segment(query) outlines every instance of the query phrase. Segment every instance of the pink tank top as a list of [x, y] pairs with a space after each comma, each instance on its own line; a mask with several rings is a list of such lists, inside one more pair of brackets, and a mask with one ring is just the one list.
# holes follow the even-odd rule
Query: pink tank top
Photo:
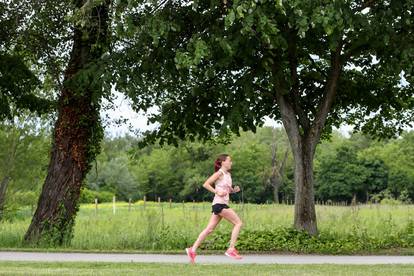
[[222, 175], [215, 183], [215, 189], [228, 192], [226, 196], [218, 196], [216, 193], [213, 200], [212, 205], [219, 203], [222, 204], [229, 204], [229, 194], [231, 190], [232, 185], [232, 181], [230, 173], [225, 173], [222, 169], [218, 170], [222, 173]]

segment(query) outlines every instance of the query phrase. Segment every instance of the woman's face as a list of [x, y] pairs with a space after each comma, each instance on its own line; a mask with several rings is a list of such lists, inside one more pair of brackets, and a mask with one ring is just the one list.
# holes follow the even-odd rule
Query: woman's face
[[232, 161], [230, 156], [227, 156], [226, 160], [221, 162], [222, 167], [223, 167], [228, 170], [231, 170], [232, 165]]

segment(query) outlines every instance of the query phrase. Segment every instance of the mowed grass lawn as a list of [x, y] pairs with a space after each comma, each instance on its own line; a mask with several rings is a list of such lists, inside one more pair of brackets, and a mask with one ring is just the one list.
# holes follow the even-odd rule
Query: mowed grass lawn
[[204, 275], [302, 275], [385, 275], [396, 275], [400, 276], [405, 275], [414, 275], [414, 265], [312, 265], [215, 265], [211, 264], [207, 265], [171, 264], [148, 264], [126, 263], [62, 263], [6, 262], [0, 262], [0, 275], [195, 275], [199, 276]]
[[[193, 243], [199, 233], [207, 224], [211, 214], [210, 203], [163, 203], [149, 202], [145, 204], [141, 201], [130, 206], [126, 203], [117, 203], [114, 214], [111, 203], [99, 204], [97, 211], [94, 204], [85, 204], [80, 206], [80, 210], [77, 216], [72, 243], [61, 248], [75, 250], [128, 251], [175, 251], [180, 250]], [[345, 206], [334, 206], [316, 205], [318, 226], [321, 233], [337, 236], [348, 235], [357, 235], [382, 238], [406, 228], [413, 220], [414, 205], [373, 205]], [[242, 231], [269, 230], [278, 227], [290, 227], [293, 222], [293, 205], [258, 204], [232, 204], [231, 207], [235, 209], [244, 222]], [[14, 219], [0, 223], [0, 248], [22, 248], [21, 241], [29, 225], [31, 217], [31, 209], [25, 208], [16, 213]], [[223, 220], [217, 228], [218, 233], [223, 233], [230, 238], [231, 225]]]

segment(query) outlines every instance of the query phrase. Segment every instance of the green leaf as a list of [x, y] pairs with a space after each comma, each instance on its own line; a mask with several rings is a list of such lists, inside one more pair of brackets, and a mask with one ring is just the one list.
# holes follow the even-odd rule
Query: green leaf
[[226, 27], [231, 27], [229, 26], [233, 25], [235, 18], [235, 14], [233, 10], [230, 10], [230, 11], [226, 17]]

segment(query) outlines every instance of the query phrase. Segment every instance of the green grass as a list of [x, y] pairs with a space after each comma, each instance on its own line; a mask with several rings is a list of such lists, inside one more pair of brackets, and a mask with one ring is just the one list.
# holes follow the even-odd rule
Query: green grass
[[[117, 203], [115, 215], [112, 210], [112, 204], [99, 204], [97, 212], [93, 204], [82, 205], [76, 219], [74, 238], [70, 246], [58, 249], [63, 250], [80, 251], [87, 250], [115, 252], [132, 251], [149, 251], [178, 252], [194, 242], [199, 233], [206, 225], [211, 214], [210, 203], [172, 203], [174, 204], [147, 202], [145, 206], [142, 201], [132, 205], [130, 212], [127, 203]], [[318, 225], [321, 235], [332, 239], [344, 237], [363, 242], [369, 239], [374, 239], [377, 244], [372, 249], [389, 251], [396, 247], [406, 247], [405, 252], [413, 252], [408, 245], [414, 238], [414, 234], [408, 224], [413, 222], [414, 205], [363, 205], [355, 207], [345, 206], [322, 206], [316, 205]], [[244, 225], [241, 234], [250, 232], [271, 231], [277, 228], [282, 229], [291, 227], [293, 220], [293, 205], [279, 205], [231, 204], [243, 221]], [[21, 240], [30, 222], [31, 216], [29, 208], [20, 210], [16, 215], [14, 220], [0, 223], [0, 248], [21, 248]], [[230, 237], [231, 225], [227, 222], [221, 222], [214, 234], [207, 239], [205, 245], [208, 249], [218, 235], [226, 241]], [[338, 251], [332, 250], [332, 253], [356, 253], [351, 250], [354, 243], [350, 243], [347, 248], [343, 248]], [[410, 241], [398, 243], [387, 242], [406, 238]], [[358, 253], [373, 253], [369, 251], [359, 250]], [[318, 252], [318, 249], [309, 248], [310, 252]], [[402, 236], [392, 236], [402, 232]], [[285, 250], [289, 251], [289, 244]], [[309, 252], [304, 250], [295, 252]], [[319, 253], [331, 253], [329, 251]]]
[[414, 265], [215, 265], [211, 264], [207, 265], [171, 264], [150, 264], [128, 263], [66, 263], [0, 262], [0, 275], [199, 275], [296, 275], [382, 275], [414, 275]]

